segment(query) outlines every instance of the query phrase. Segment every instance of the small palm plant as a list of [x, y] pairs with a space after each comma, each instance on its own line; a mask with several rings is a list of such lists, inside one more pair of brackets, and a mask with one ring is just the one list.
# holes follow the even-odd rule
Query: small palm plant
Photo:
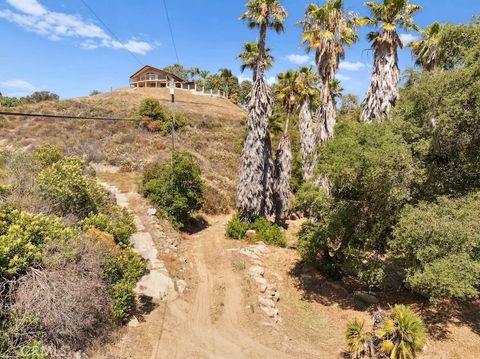
[[355, 319], [349, 322], [346, 329], [345, 334], [347, 345], [351, 355], [356, 359], [361, 358], [365, 355], [365, 353], [367, 346], [367, 342], [370, 338], [370, 334], [364, 331], [364, 322], [360, 321], [355, 318]]
[[356, 319], [348, 323], [345, 333], [346, 342], [350, 355], [355, 359], [367, 357], [377, 357], [395, 359], [414, 359], [424, 346], [426, 341], [426, 330], [422, 319], [408, 307], [403, 305], [396, 305], [390, 312], [390, 314], [384, 316], [382, 310], [381, 321], [381, 325], [375, 324], [372, 332], [364, 332], [364, 323], [360, 322]]
[[385, 319], [384, 326], [376, 331], [375, 335], [381, 339], [380, 351], [386, 354], [392, 359], [411, 359], [415, 358], [417, 353], [422, 350], [426, 340], [426, 334], [425, 327], [421, 318], [408, 307], [403, 305], [396, 305], [393, 309], [391, 315]]

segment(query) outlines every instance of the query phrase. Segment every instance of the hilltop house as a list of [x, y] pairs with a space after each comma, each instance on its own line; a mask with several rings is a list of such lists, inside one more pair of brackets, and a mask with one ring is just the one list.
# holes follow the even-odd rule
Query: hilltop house
[[194, 90], [195, 86], [194, 82], [190, 82], [180, 78], [173, 74], [163, 70], [147, 65], [146, 65], [132, 75], [130, 77], [130, 87], [136, 88], [138, 87], [159, 88], [163, 88], [168, 87], [168, 85], [172, 80], [176, 88], [188, 90]]

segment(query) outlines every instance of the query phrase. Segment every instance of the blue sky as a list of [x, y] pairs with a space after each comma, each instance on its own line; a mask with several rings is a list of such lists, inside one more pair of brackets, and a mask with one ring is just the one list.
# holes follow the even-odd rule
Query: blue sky
[[[134, 52], [140, 63], [162, 67], [176, 62], [162, 0], [84, 0], [122, 42], [117, 41], [83, 4], [81, 0], [0, 0], [0, 91], [5, 95], [22, 96], [37, 90], [46, 90], [54, 92], [65, 98], [88, 95], [92, 90], [108, 91], [112, 88], [127, 87], [129, 75], [139, 68], [140, 64], [126, 49]], [[257, 32], [248, 29], [238, 18], [244, 10], [245, 0], [167, 0], [180, 62], [186, 66], [196, 66], [214, 72], [223, 67], [231, 68], [240, 77], [239, 62], [235, 59], [244, 41], [256, 40]], [[309, 0], [284, 0], [283, 3], [289, 13], [285, 33], [280, 35], [269, 33], [268, 46], [272, 48], [277, 62], [267, 75], [272, 81], [277, 73], [312, 62], [313, 54], [308, 57], [300, 43], [301, 28], [295, 24], [302, 17]], [[348, 49], [338, 76], [346, 92], [357, 94], [362, 98], [368, 85], [373, 55], [365, 38], [368, 28], [360, 30], [361, 41]], [[417, 24], [424, 27], [435, 21], [454, 23], [469, 22], [473, 15], [480, 15], [480, 0], [418, 0], [413, 2], [422, 5], [423, 9], [416, 17]], [[345, 8], [367, 16], [367, 11], [361, 0], [345, 0]], [[409, 49], [399, 51], [401, 69], [412, 65]], [[411, 33], [404, 38], [414, 38], [417, 34]]]

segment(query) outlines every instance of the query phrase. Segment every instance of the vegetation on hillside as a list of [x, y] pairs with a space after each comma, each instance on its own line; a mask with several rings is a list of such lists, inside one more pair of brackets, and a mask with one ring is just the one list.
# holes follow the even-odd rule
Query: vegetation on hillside
[[[329, 194], [319, 190], [315, 186], [305, 185], [297, 198], [296, 206], [315, 219], [306, 224], [300, 234], [300, 250], [305, 260], [317, 264], [325, 273], [336, 277], [349, 274], [357, 275], [369, 287], [381, 288], [386, 277], [401, 274], [409, 288], [435, 301], [453, 298], [478, 298], [479, 276], [478, 235], [474, 221], [480, 208], [478, 199], [480, 158], [478, 143], [480, 104], [479, 62], [468, 59], [478, 59], [478, 37], [477, 46], [472, 46], [470, 38], [457, 57], [456, 64], [451, 70], [413, 72], [400, 93], [400, 99], [389, 120], [366, 125], [359, 123], [356, 116], [342, 116], [335, 138], [319, 148], [320, 157], [317, 172], [327, 174], [330, 184]], [[469, 27], [471, 32], [478, 31], [478, 25], [458, 25], [461, 29]], [[458, 36], [451, 28], [444, 36]]]
[[115, 324], [128, 320], [134, 308], [134, 286], [146, 270], [144, 261], [132, 251], [128, 239], [135, 230], [131, 214], [110, 201], [108, 195], [89, 173], [89, 169], [79, 158], [65, 157], [59, 149], [50, 145], [43, 145], [32, 153], [2, 151], [0, 158], [0, 178], [2, 191], [0, 209], [0, 356], [41, 358], [56, 357], [83, 349]]

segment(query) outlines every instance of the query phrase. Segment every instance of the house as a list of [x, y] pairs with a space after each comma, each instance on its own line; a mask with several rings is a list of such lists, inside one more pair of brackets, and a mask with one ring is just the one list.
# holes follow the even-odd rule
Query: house
[[177, 89], [178, 88], [188, 90], [194, 90], [195, 86], [194, 82], [190, 82], [180, 78], [173, 74], [163, 70], [156, 68], [152, 66], [146, 65], [132, 75], [130, 77], [130, 87], [136, 88], [140, 87], [155, 88], [167, 88], [172, 81]]

